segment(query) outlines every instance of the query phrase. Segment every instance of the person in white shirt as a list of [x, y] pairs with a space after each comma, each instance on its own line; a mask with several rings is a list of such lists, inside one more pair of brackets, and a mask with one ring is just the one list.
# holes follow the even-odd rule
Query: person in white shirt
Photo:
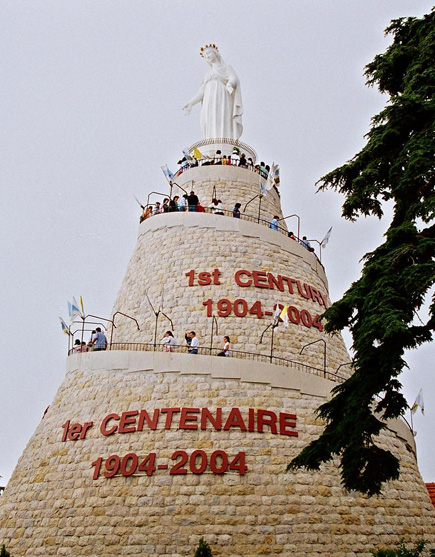
[[174, 346], [176, 345], [176, 341], [171, 331], [167, 331], [164, 336], [161, 340], [162, 343], [166, 352], [173, 352], [174, 350]]
[[230, 355], [230, 337], [228, 336], [224, 336], [224, 345], [223, 350], [217, 355], [220, 356], [229, 357]]
[[231, 164], [237, 166], [239, 166], [240, 162], [240, 157], [236, 150], [234, 149], [231, 155]]
[[210, 212], [214, 214], [215, 213], [217, 208], [218, 208], [218, 202], [217, 198], [213, 198], [211, 203], [208, 208], [210, 209]]
[[186, 211], [187, 209], [187, 194], [184, 194], [180, 199], [178, 203], [178, 207], [179, 211]]
[[212, 202], [209, 206], [209, 208], [211, 213], [220, 215], [224, 215], [224, 212], [222, 202], [220, 199], [212, 198]]
[[188, 336], [192, 339], [189, 345], [186, 341], [186, 347], [187, 345], [188, 349], [189, 354], [198, 354], [199, 342], [195, 332], [191, 331]]
[[219, 198], [217, 201], [217, 205], [215, 208], [215, 214], [220, 215], [224, 215], [224, 212], [222, 202]]

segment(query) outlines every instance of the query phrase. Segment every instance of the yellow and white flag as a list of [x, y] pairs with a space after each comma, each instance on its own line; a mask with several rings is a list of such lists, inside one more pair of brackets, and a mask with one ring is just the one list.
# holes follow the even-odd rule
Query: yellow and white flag
[[195, 159], [202, 159], [203, 157], [201, 153], [198, 148], [196, 148], [195, 146], [193, 155]]
[[422, 390], [421, 388], [416, 398], [414, 403], [411, 408], [411, 413], [414, 414], [417, 410], [419, 406], [421, 410], [421, 412], [424, 416], [424, 403]]
[[285, 327], [288, 327], [289, 322], [288, 315], [288, 306], [286, 303], [279, 316], [283, 321]]

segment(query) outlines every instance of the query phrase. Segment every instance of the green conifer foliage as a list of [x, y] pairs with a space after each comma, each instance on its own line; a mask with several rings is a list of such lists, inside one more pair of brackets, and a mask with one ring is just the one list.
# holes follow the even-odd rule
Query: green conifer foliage
[[5, 545], [3, 544], [0, 550], [0, 557], [10, 557], [10, 553], [6, 550]]
[[194, 557], [212, 557], [212, 552], [210, 547], [208, 543], [201, 537], [199, 541], [199, 544], [194, 555]]
[[416, 543], [413, 548], [408, 548], [405, 544], [403, 538], [399, 544], [396, 551], [391, 549], [374, 551], [371, 552], [374, 557], [423, 557], [424, 554], [429, 557], [433, 557], [435, 554], [435, 550], [433, 549], [425, 550], [427, 543], [424, 539]]
[[371, 253], [365, 255], [361, 277], [325, 313], [327, 332], [334, 333], [348, 327], [352, 334], [355, 372], [347, 381], [333, 390], [333, 398], [318, 409], [318, 415], [325, 420], [326, 426], [321, 436], [309, 445], [289, 464], [288, 469], [303, 467], [314, 470], [335, 456], [339, 457], [342, 482], [346, 488], [373, 495], [379, 493], [384, 482], [399, 477], [399, 461], [394, 455], [376, 445], [376, 437], [385, 427], [385, 419], [402, 416], [407, 407], [398, 377], [405, 366], [404, 352], [432, 339], [435, 323], [435, 301], [433, 296], [428, 320], [422, 323], [417, 313], [433, 287], [435, 279], [435, 208], [434, 179], [435, 127], [435, 10], [421, 18], [403, 18], [392, 21], [386, 32], [395, 37], [385, 53], [377, 56], [365, 69], [368, 85], [377, 85], [380, 91], [390, 96], [385, 108], [373, 118], [366, 145], [351, 161], [320, 178], [320, 191], [329, 188], [344, 194], [343, 216], [353, 222], [359, 215], [383, 217], [382, 201], [390, 201], [393, 205], [393, 217], [382, 244]]

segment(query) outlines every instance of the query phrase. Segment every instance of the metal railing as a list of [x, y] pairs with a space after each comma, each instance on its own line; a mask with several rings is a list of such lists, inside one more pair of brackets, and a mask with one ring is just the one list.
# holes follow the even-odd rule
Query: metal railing
[[229, 138], [209, 138], [207, 139], [203, 139], [190, 146], [188, 149], [189, 153], [193, 153], [194, 149], [209, 145], [221, 145], [223, 144], [228, 145], [232, 145], [238, 148], [242, 152], [248, 152], [253, 155], [255, 161], [257, 158], [257, 154], [252, 147], [247, 144], [235, 139]]
[[266, 180], [268, 175], [256, 168], [257, 165], [246, 163], [245, 165], [235, 164], [232, 162], [227, 162], [231, 159], [226, 159], [227, 163], [223, 163], [221, 158], [217, 158], [211, 157], [212, 158], [196, 159], [194, 164], [188, 163], [181, 166], [174, 174], [175, 179], [180, 176], [185, 172], [193, 168], [198, 168], [204, 166], [229, 166], [241, 168], [248, 170], [257, 174]]
[[[266, 363], [270, 363], [281, 366], [290, 368], [327, 379], [333, 382], [342, 383], [347, 379], [325, 370], [308, 365], [298, 361], [269, 355], [235, 350], [231, 350], [230, 355], [227, 359], [233, 358]], [[158, 343], [145, 343], [115, 342], [107, 346], [107, 350], [144, 351], [142, 352], [165, 351], [165, 345]], [[221, 348], [215, 348], [207, 346], [201, 346], [197, 348], [199, 355], [212, 356], [216, 356], [221, 352]], [[189, 348], [185, 345], [176, 345], [171, 347], [171, 352], [176, 353], [188, 353]], [[75, 352], [70, 349], [69, 354]]]

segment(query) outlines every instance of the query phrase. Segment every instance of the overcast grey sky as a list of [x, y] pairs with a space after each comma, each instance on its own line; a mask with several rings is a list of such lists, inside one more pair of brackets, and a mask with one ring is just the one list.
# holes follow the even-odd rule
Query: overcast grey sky
[[[298, 213], [302, 218], [302, 234], [321, 240], [331, 225], [334, 231], [323, 256], [333, 301], [359, 276], [361, 256], [378, 245], [388, 224], [388, 207], [385, 222], [370, 217], [352, 225], [340, 218], [342, 198], [331, 192], [316, 194], [315, 181], [350, 158], [363, 146], [371, 117], [381, 109], [387, 98], [364, 85], [363, 68], [391, 42], [382, 33], [392, 18], [429, 13], [432, 3], [425, 0], [354, 0], [211, 1], [0, 0], [0, 178], [2, 215], [0, 221], [1, 273], [0, 304], [0, 473], [6, 481], [64, 377], [67, 339], [60, 329], [58, 314], [67, 317], [66, 300], [83, 295], [86, 312], [108, 317], [136, 242], [139, 210], [132, 194], [144, 202], [149, 192], [167, 187], [160, 166], [166, 162], [173, 171], [183, 149], [199, 139], [199, 106], [187, 118], [180, 109], [196, 93], [206, 68], [198, 48], [214, 41], [240, 78], [244, 105], [244, 133], [240, 139], [253, 147], [263, 161], [280, 163], [283, 214]], [[402, 377], [406, 397], [411, 404], [422, 386], [425, 395], [426, 416], [415, 415], [420, 469], [425, 481], [435, 481], [432, 423], [435, 410], [434, 344], [408, 356], [409, 370]]]

